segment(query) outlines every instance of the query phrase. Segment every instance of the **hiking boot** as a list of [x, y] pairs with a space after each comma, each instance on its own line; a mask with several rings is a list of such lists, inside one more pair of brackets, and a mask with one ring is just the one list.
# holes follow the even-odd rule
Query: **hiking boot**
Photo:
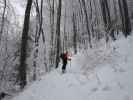
[[67, 71], [63, 70], [62, 69], [62, 73], [65, 73]]

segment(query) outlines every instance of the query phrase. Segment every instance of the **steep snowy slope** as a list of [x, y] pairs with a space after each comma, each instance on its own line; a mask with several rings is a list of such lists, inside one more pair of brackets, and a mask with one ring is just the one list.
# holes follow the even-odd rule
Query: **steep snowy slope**
[[78, 54], [74, 56], [73, 57], [71, 64], [69, 63], [67, 67], [67, 73], [63, 74], [61, 74], [61, 72], [60, 68], [49, 73], [43, 77], [42, 77], [40, 81], [37, 81], [30, 86], [27, 87], [23, 92], [18, 94], [18, 96], [14, 97], [13, 100], [133, 100], [133, 82], [132, 78], [133, 74], [133, 43], [133, 37], [128, 37], [127, 39], [123, 38], [120, 39], [113, 43], [108, 47], [103, 47], [86, 51], [82, 51]]

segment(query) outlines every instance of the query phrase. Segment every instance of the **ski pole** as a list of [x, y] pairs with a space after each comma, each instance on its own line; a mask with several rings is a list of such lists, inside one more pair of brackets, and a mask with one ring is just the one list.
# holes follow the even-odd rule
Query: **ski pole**
[[70, 62], [70, 69], [71, 67], [71, 60]]

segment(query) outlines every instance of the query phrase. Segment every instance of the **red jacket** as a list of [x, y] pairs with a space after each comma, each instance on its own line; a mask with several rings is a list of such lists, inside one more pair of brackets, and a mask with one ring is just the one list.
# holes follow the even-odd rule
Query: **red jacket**
[[64, 59], [67, 60], [71, 60], [71, 58], [70, 58], [68, 53], [64, 53]]

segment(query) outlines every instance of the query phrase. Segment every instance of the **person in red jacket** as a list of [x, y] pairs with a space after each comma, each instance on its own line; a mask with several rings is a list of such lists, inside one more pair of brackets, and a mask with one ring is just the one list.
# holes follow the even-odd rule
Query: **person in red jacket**
[[71, 59], [69, 56], [68, 52], [66, 51], [65, 53], [61, 53], [60, 58], [61, 58], [63, 63], [62, 68], [62, 73], [65, 73], [67, 62], [68, 60], [72, 60]]

